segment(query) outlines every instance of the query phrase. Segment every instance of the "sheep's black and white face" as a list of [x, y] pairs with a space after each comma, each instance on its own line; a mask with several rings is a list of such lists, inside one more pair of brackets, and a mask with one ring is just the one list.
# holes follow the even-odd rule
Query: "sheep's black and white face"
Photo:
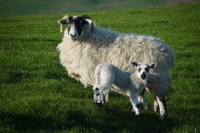
[[135, 62], [132, 62], [132, 65], [135, 66], [136, 66], [137, 70], [138, 77], [143, 80], [147, 80], [148, 76], [148, 73], [150, 68], [154, 68], [156, 64], [154, 63], [149, 65], [144, 63], [139, 64]]
[[80, 38], [84, 32], [84, 25], [89, 24], [91, 25], [92, 23], [92, 21], [89, 16], [85, 15], [81, 16], [71, 16], [67, 18], [69, 19], [63, 19], [58, 21], [58, 23], [63, 25], [67, 25], [67, 33], [68, 37], [74, 41], [75, 41], [75, 40]]

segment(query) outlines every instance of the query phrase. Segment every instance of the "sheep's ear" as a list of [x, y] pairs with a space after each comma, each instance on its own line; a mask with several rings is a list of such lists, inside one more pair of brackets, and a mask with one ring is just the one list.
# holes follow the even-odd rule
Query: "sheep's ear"
[[134, 66], [132, 67], [139, 65], [135, 62], [131, 62], [131, 64]]
[[63, 30], [62, 25], [66, 25], [68, 23], [68, 19], [62, 19], [57, 22], [60, 24], [60, 32], [62, 33]]
[[156, 67], [156, 62], [153, 63], [149, 65], [151, 69], [152, 68]]
[[60, 20], [58, 20], [58, 23], [62, 25], [67, 24], [67, 22], [70, 17], [69, 15], [64, 15], [66, 16], [62, 16], [64, 17]]
[[94, 22], [90, 19], [85, 19], [88, 23], [92, 25], [93, 23]]
[[60, 24], [60, 31], [62, 34], [62, 25], [66, 25], [67, 24], [69, 20], [67, 19], [71, 16], [67, 15], [66, 15], [60, 20], [58, 20], [58, 24]]
[[58, 24], [62, 25], [67, 24], [67, 20], [65, 18], [64, 20], [62, 19], [60, 20], [58, 20]]
[[91, 16], [85, 15], [80, 16], [92, 26], [92, 31], [94, 27], [92, 18], [90, 17]]
[[93, 22], [93, 21], [90, 16], [86, 15], [81, 15], [83, 16], [79, 16], [81, 17], [90, 24], [94, 23]]

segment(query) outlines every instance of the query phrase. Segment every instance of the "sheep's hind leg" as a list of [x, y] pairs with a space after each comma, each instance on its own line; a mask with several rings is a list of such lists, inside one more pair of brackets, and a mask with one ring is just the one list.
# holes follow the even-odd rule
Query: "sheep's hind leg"
[[106, 94], [109, 89], [107, 88], [111, 86], [110, 84], [101, 84], [103, 85], [99, 85], [93, 89], [94, 91], [94, 99], [96, 104], [100, 105], [105, 104], [105, 95], [103, 94]]
[[97, 86], [94, 90], [94, 98], [95, 104], [101, 104], [100, 92], [98, 91], [100, 90]]
[[168, 114], [166, 106], [165, 97], [159, 97], [157, 96], [156, 98], [159, 106], [160, 112], [160, 118], [158, 119], [162, 120], [165, 120], [166, 119]]
[[106, 103], [109, 101], [109, 95], [110, 89], [108, 89], [103, 92], [104, 98], [103, 102]]

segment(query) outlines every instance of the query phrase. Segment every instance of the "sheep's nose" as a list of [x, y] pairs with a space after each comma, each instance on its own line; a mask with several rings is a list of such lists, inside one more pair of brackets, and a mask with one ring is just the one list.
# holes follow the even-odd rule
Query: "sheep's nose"
[[146, 78], [146, 74], [144, 72], [141, 74], [141, 78], [144, 79]]
[[75, 33], [74, 35], [72, 34], [69, 35], [74, 38], [76, 35]]

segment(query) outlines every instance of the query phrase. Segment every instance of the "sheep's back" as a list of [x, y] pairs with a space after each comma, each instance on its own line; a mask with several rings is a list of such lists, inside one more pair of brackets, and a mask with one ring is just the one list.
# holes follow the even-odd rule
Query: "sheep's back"
[[113, 48], [109, 48], [108, 55], [111, 59], [114, 64], [121, 68], [121, 69], [129, 71], [133, 69], [129, 69], [127, 68], [131, 68], [129, 64], [130, 64], [130, 61], [143, 62], [147, 63], [147, 64], [155, 62], [157, 63], [157, 65], [155, 69], [163, 71], [169, 71], [174, 65], [175, 56], [173, 50], [163, 42], [157, 38], [146, 36], [131, 35], [127, 36], [123, 35], [116, 39], [115, 43], [111, 46]]

